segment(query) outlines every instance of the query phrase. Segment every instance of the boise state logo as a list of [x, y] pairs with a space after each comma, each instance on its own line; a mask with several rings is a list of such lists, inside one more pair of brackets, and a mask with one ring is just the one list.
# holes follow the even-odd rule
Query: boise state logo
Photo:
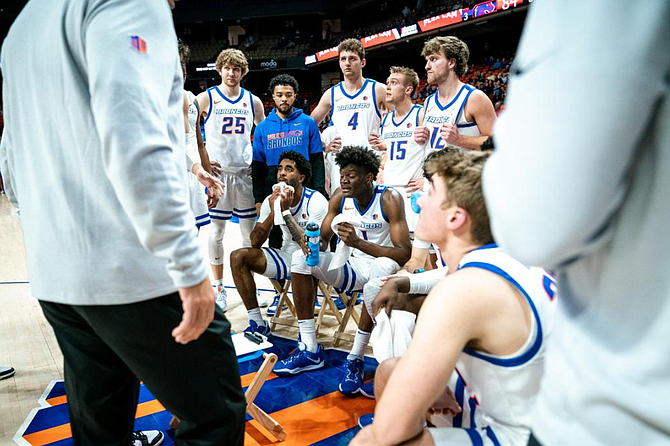
[[363, 98], [364, 101], [367, 101], [368, 99], [367, 95], [366, 97], [365, 95]]
[[411, 128], [411, 123], [407, 123], [407, 128]]
[[244, 105], [242, 106], [247, 107], [247, 103], [246, 102], [242, 104]]
[[303, 213], [302, 216], [303, 219], [307, 219], [307, 214], [305, 213]]
[[374, 219], [372, 220], [378, 220], [379, 218], [379, 214], [375, 214], [377, 213], [373, 214], [372, 218]]

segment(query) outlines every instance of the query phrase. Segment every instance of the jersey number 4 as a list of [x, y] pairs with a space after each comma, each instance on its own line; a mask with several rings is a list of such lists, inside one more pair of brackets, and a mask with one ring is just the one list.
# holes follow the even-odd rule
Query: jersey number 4
[[402, 141], [392, 141], [391, 143], [389, 156], [389, 160], [404, 160], [406, 156], [406, 148], [404, 147], [407, 142], [406, 140]]
[[235, 117], [233, 126], [233, 117], [224, 117], [222, 121], [222, 134], [245, 134], [245, 117]]
[[353, 114], [347, 125], [348, 125], [353, 128], [351, 129], [355, 131], [358, 125], [358, 112], [357, 112]]

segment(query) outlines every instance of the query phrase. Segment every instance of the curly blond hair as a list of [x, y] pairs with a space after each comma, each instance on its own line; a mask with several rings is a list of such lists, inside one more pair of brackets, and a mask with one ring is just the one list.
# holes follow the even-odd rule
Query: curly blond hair
[[455, 74], [459, 77], [463, 76], [468, 71], [469, 49], [466, 43], [454, 36], [437, 36], [425, 42], [421, 55], [424, 57], [435, 54], [441, 54], [448, 59], [456, 59]]
[[482, 186], [482, 171], [489, 154], [475, 151], [464, 151], [451, 147], [430, 154], [425, 161], [424, 168], [426, 177], [430, 179], [434, 175], [439, 175], [444, 179], [446, 186], [446, 201], [443, 203], [443, 207], [455, 205], [467, 211], [471, 220], [471, 234], [475, 242], [485, 244], [493, 241], [489, 217], [485, 203]]
[[224, 49], [218, 56], [216, 60], [216, 67], [218, 72], [222, 72], [221, 71], [224, 65], [228, 65], [241, 68], [242, 72], [242, 76], [246, 75], [249, 71], [248, 67], [248, 63], [247, 59], [242, 51], [235, 49]]

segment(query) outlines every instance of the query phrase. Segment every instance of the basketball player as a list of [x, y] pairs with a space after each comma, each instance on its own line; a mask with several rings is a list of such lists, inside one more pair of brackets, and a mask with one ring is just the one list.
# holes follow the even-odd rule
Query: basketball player
[[429, 40], [424, 44], [422, 55], [426, 60], [426, 67], [428, 84], [438, 84], [438, 89], [424, 102], [421, 124], [415, 132], [416, 143], [423, 144], [428, 141], [430, 148], [434, 150], [444, 149], [448, 145], [464, 149], [479, 150], [482, 143], [491, 135], [496, 116], [493, 105], [486, 94], [472, 86], [465, 84], [458, 79], [467, 72], [467, 63], [469, 59], [469, 50], [465, 42], [453, 36], [440, 36]]
[[[193, 175], [187, 175], [191, 209], [195, 216], [195, 223], [197, 228], [210, 224], [210, 219], [208, 209], [208, 201], [215, 206], [221, 194], [215, 195], [219, 188], [208, 188], [206, 193], [204, 184], [216, 181], [222, 189], [222, 183], [211, 177], [207, 168], [209, 161], [207, 154], [201, 141], [202, 137], [196, 124], [198, 117], [198, 110], [194, 93], [184, 89], [184, 112], [186, 137], [185, 141], [188, 164], [192, 166], [189, 172]], [[183, 41], [179, 40], [179, 54], [184, 82], [186, 78], [186, 65], [190, 52], [190, 48]], [[200, 184], [199, 180], [204, 182]]]
[[[418, 216], [411, 208], [409, 195], [404, 188], [417, 178], [423, 178], [423, 165], [426, 153], [425, 148], [414, 141], [413, 133], [418, 121], [421, 106], [412, 104], [411, 95], [418, 86], [419, 80], [415, 70], [403, 67], [391, 67], [390, 74], [386, 84], [386, 102], [395, 108], [384, 117], [381, 130], [381, 137], [374, 134], [370, 137], [370, 143], [373, 148], [385, 152], [382, 161], [385, 166], [383, 175], [384, 185], [393, 187], [403, 197], [405, 205], [405, 214], [410, 233], [413, 233]], [[364, 387], [363, 382], [364, 363], [363, 359], [374, 324], [367, 310], [363, 307], [354, 343], [345, 363], [345, 372], [342, 376], [338, 389], [346, 395], [353, 396], [359, 393], [369, 397], [373, 395], [371, 390]]]
[[[541, 269], [530, 269], [503, 252], [493, 243], [481, 185], [481, 174], [487, 154], [460, 151], [449, 153], [445, 151], [427, 162], [425, 166], [430, 185], [429, 191], [419, 202], [422, 210], [417, 227], [417, 236], [437, 244], [445, 255], [450, 273], [434, 286], [421, 308], [411, 344], [403, 357], [385, 361], [378, 367], [375, 392], [378, 399], [373, 423], [360, 432], [351, 444], [399, 444], [414, 438], [413, 444], [486, 445], [525, 445], [530, 435], [529, 424], [542, 373], [546, 338], [551, 332], [554, 309], [554, 282]], [[451, 413], [463, 412], [453, 418], [453, 427], [424, 429], [427, 410], [437, 405], [454, 409]], [[459, 377], [454, 389], [455, 401], [445, 390], [455, 368]], [[464, 398], [466, 387], [469, 399]]]
[[[303, 251], [294, 251], [291, 267], [293, 294], [299, 320], [300, 340], [294, 354], [276, 364], [274, 373], [289, 375], [324, 367], [324, 347], [316, 342], [314, 313], [315, 295], [314, 277], [345, 292], [360, 291], [370, 278], [388, 275], [398, 270], [410, 257], [410, 242], [402, 198], [396, 190], [373, 184], [379, 169], [379, 161], [372, 151], [362, 146], [346, 146], [337, 154], [336, 161], [341, 169], [340, 175], [341, 187], [330, 200], [328, 212], [321, 226], [321, 249], [318, 266], [308, 267]], [[342, 244], [353, 249], [353, 253], [343, 266], [331, 270], [330, 266], [336, 254], [324, 251], [328, 246], [333, 233], [331, 226], [336, 217], [345, 221], [337, 225], [337, 231]]]
[[[259, 222], [250, 234], [251, 247], [239, 249], [231, 253], [231, 269], [235, 284], [249, 314], [249, 326], [245, 331], [267, 335], [271, 331], [266, 321], [262, 318], [256, 296], [256, 287], [253, 272], [278, 281], [289, 279], [292, 255], [296, 250], [301, 252], [307, 250], [304, 234], [304, 228], [309, 221], [321, 224], [328, 211], [328, 201], [321, 193], [302, 185], [309, 180], [311, 173], [311, 165], [304, 156], [295, 151], [291, 150], [280, 154], [276, 180], [293, 187], [294, 191], [283, 194], [277, 189], [261, 203]], [[275, 215], [274, 204], [276, 200], [280, 200], [284, 224], [280, 225], [283, 238], [281, 249], [269, 247], [261, 247], [268, 238], [274, 224]]]
[[223, 283], [223, 240], [226, 222], [234, 216], [238, 218], [244, 247], [250, 246], [249, 236], [255, 224], [256, 214], [250, 172], [252, 157], [251, 133], [253, 126], [265, 119], [264, 109], [260, 99], [240, 86], [241, 79], [248, 73], [248, 62], [243, 53], [236, 49], [225, 49], [219, 55], [215, 63], [223, 83], [197, 95], [197, 105], [205, 119], [205, 130], [207, 137], [207, 149], [210, 159], [220, 162], [222, 172], [220, 178], [225, 185], [225, 193], [214, 209], [209, 210], [213, 225], [209, 240], [209, 249], [210, 261], [217, 288], [216, 302], [224, 312], [227, 308], [227, 296]]
[[311, 116], [319, 125], [330, 112], [330, 125], [335, 129], [327, 131], [330, 135], [323, 142], [327, 144], [325, 150], [330, 182], [330, 192], [331, 196], [339, 186], [339, 167], [334, 160], [335, 155], [343, 146], [362, 146], [370, 148], [369, 140], [371, 133], [378, 133], [381, 119], [380, 107], [384, 102], [386, 91], [385, 85], [363, 77], [362, 70], [366, 66], [365, 51], [359, 39], [345, 39], [338, 47], [340, 68], [345, 80], [330, 88], [325, 92]]
[[370, 144], [376, 150], [384, 150], [384, 155], [382, 160], [383, 170], [382, 176], [384, 184], [398, 190], [405, 200], [405, 211], [410, 232], [414, 232], [418, 214], [412, 211], [410, 200], [411, 192], [417, 189], [415, 185], [423, 178], [423, 164], [427, 155], [426, 144], [420, 145], [413, 138], [414, 131], [418, 125], [421, 106], [413, 104], [411, 96], [418, 86], [419, 80], [417, 73], [410, 68], [393, 66], [390, 70], [390, 75], [387, 81], [386, 96], [386, 102], [392, 105], [394, 109], [385, 116], [381, 127], [380, 136], [374, 135], [370, 138]]

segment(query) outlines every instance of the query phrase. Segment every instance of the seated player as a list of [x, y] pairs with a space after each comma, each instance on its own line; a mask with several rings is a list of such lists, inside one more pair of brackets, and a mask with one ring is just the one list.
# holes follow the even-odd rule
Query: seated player
[[[277, 176], [277, 180], [293, 187], [294, 192], [286, 191], [283, 195], [278, 188], [262, 202], [259, 220], [250, 235], [251, 247], [239, 249], [231, 253], [231, 269], [235, 285], [243, 301], [249, 316], [249, 327], [245, 330], [266, 335], [271, 331], [261, 315], [256, 295], [256, 286], [252, 273], [258, 273], [278, 281], [290, 279], [290, 268], [292, 255], [296, 250], [303, 255], [307, 248], [305, 241], [303, 228], [311, 221], [321, 224], [328, 210], [328, 202], [320, 192], [302, 186], [311, 176], [311, 166], [304, 156], [294, 151], [287, 151], [280, 154]], [[274, 204], [276, 200], [280, 200], [283, 220], [281, 227], [283, 239], [281, 248], [261, 247], [268, 238], [274, 224], [275, 213]]]
[[[417, 237], [438, 244], [446, 260], [450, 273], [434, 286], [421, 308], [411, 343], [404, 356], [384, 361], [376, 371], [375, 392], [378, 400], [372, 425], [363, 429], [351, 444], [397, 444], [412, 440], [406, 444], [493, 445], [526, 445], [530, 435], [529, 422], [543, 372], [546, 338], [551, 333], [554, 308], [554, 282], [543, 270], [528, 268], [499, 249], [493, 242], [481, 186], [481, 173], [487, 154], [473, 152], [444, 153], [428, 160], [425, 167], [430, 184], [429, 192], [419, 201], [421, 212], [417, 228]], [[437, 405], [453, 414], [464, 411], [453, 418], [452, 427], [425, 428], [425, 414]], [[458, 377], [452, 396], [446, 387], [455, 369]], [[465, 401], [465, 389], [470, 397]]]
[[[369, 279], [394, 273], [409, 259], [411, 246], [402, 197], [396, 190], [373, 184], [379, 170], [379, 161], [373, 152], [363, 146], [345, 146], [335, 158], [340, 168], [340, 189], [335, 192], [329, 203], [328, 213], [321, 226], [320, 252], [318, 265], [314, 267], [307, 266], [305, 255], [301, 252], [294, 252], [291, 267], [293, 294], [299, 320], [300, 340], [294, 354], [276, 364], [274, 372], [278, 374], [294, 374], [323, 367], [324, 363], [323, 345], [317, 345], [314, 320], [315, 288], [314, 277], [344, 292], [362, 290], [364, 285]], [[336, 217], [349, 221], [338, 224], [336, 229], [341, 243], [353, 249], [351, 256], [342, 267], [331, 269], [331, 263], [337, 253], [325, 252], [333, 235], [332, 223]]]

